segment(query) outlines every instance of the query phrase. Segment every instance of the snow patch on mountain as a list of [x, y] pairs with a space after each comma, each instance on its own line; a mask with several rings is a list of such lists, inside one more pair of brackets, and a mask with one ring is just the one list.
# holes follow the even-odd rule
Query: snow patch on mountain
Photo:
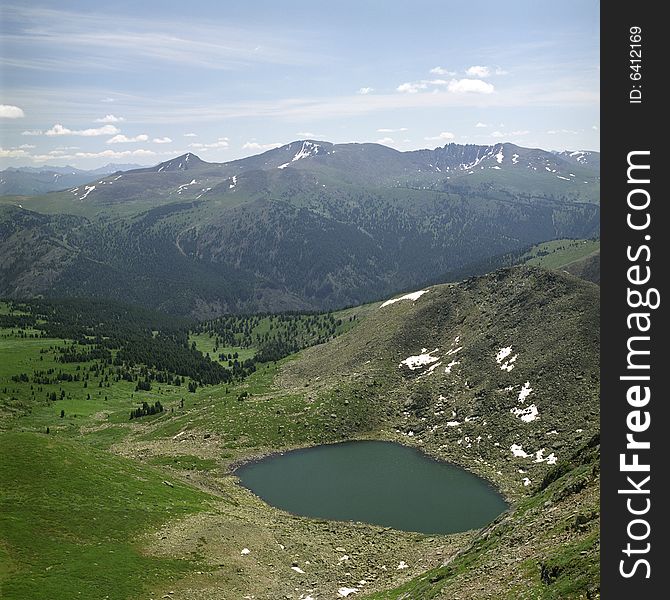
[[400, 301], [407, 300], [415, 301], [424, 294], [428, 292], [428, 290], [420, 290], [405, 295], [400, 297], [388, 300], [383, 303], [380, 308], [393, 304]]
[[292, 159], [291, 163], [292, 162], [313, 156], [319, 153], [321, 146], [312, 142], [308, 141], [304, 141], [300, 150]]

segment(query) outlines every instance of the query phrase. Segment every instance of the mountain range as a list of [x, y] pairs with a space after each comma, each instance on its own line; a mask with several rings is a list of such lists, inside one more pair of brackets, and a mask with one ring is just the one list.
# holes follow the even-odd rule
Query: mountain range
[[0, 197], [0, 296], [88, 296], [121, 299], [181, 315], [213, 316], [227, 312], [315, 310], [362, 303], [431, 281], [448, 280], [490, 269], [536, 243], [558, 238], [588, 238], [599, 234], [599, 154], [594, 152], [551, 152], [503, 143], [487, 146], [450, 144], [431, 150], [402, 152], [377, 144], [336, 144], [314, 140], [300, 140], [255, 156], [223, 163], [207, 163], [191, 152], [153, 166], [98, 176], [53, 193]]
[[41, 194], [59, 190], [89, 182], [97, 176], [105, 176], [116, 172], [134, 169], [140, 166], [135, 164], [118, 164], [110, 163], [104, 166], [91, 170], [84, 170], [69, 166], [62, 167], [54, 166], [8, 168], [0, 172], [0, 196], [13, 195], [28, 195]]

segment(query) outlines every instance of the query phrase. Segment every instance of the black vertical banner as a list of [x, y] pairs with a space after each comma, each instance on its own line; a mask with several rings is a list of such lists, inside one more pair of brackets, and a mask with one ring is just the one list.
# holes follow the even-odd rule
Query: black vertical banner
[[667, 388], [670, 372], [666, 332], [661, 318], [670, 299], [665, 282], [669, 266], [669, 244], [663, 214], [669, 196], [663, 181], [668, 174], [668, 124], [663, 111], [669, 106], [662, 85], [667, 77], [665, 61], [669, 54], [662, 42], [670, 40], [670, 30], [661, 15], [662, 2], [641, 1], [630, 3], [605, 2], [601, 6], [601, 72], [602, 250], [601, 443], [602, 489], [601, 554], [602, 598], [666, 598], [670, 575], [666, 511], [670, 510], [668, 452], [670, 437]]

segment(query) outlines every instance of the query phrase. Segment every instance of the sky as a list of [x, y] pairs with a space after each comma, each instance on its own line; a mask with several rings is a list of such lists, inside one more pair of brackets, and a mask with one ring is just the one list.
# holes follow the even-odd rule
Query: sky
[[380, 0], [297, 1], [233, 0], [168, 0], [23, 2], [3, 0], [0, 11], [0, 167], [49, 165], [94, 168], [110, 163], [151, 165], [190, 151], [211, 162], [222, 162], [254, 154], [295, 140], [310, 139], [336, 142], [376, 142], [401, 150], [438, 147], [448, 143], [473, 144], [513, 143], [550, 150], [599, 150], [599, 2], [591, 0], [533, 0], [489, 1], [415, 0], [400, 3]]

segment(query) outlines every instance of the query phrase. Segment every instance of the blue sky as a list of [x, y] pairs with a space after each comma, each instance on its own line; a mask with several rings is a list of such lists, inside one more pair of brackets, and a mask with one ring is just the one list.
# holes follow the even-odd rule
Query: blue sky
[[191, 150], [207, 161], [227, 161], [295, 140], [308, 138], [338, 142], [378, 142], [402, 150], [441, 146], [448, 142], [486, 144], [504, 141], [548, 149], [599, 149], [599, 3], [591, 0], [440, 1], [391, 2], [378, 0], [296, 1], [109, 1], [103, 4], [73, 1], [14, 3], [2, 2], [0, 89], [0, 166], [72, 165], [90, 169], [110, 162], [152, 164]]

